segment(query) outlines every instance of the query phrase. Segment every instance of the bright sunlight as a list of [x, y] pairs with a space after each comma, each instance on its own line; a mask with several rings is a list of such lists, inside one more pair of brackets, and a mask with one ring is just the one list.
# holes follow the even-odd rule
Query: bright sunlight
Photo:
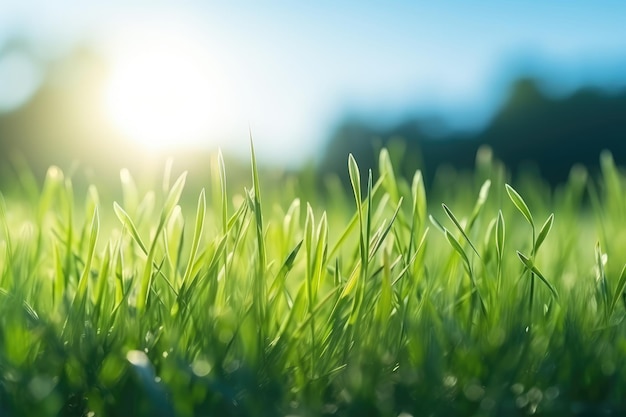
[[125, 136], [149, 149], [159, 149], [206, 143], [222, 117], [220, 113], [223, 86], [205, 51], [193, 44], [193, 40], [173, 33], [149, 31], [132, 37], [132, 42], [121, 44], [114, 52], [110, 77], [104, 91], [105, 111], [112, 124]]

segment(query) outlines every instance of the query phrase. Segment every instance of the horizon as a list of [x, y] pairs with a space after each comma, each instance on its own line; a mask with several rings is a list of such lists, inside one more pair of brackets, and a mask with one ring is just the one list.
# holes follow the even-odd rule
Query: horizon
[[[40, 0], [0, 5], [0, 46], [13, 35], [30, 40], [44, 59], [53, 60], [81, 45], [91, 45], [112, 68], [126, 65], [133, 52], [144, 48], [151, 35], [169, 41], [180, 51], [182, 45], [214, 74], [198, 81], [207, 92], [188, 107], [210, 109], [207, 115], [185, 120], [166, 128], [136, 124], [129, 127], [107, 115], [123, 136], [145, 136], [137, 141], [150, 147], [151, 136], [183, 124], [189, 128], [187, 146], [199, 146], [208, 139], [225, 148], [236, 150], [248, 141], [248, 131], [252, 130], [260, 157], [289, 165], [300, 163], [309, 155], [319, 151], [335, 126], [349, 114], [361, 114], [380, 123], [392, 123], [412, 114], [442, 117], [450, 130], [475, 130], [485, 126], [506, 96], [509, 84], [518, 76], [538, 76], [547, 95], [564, 96], [585, 85], [611, 92], [623, 91], [626, 84], [626, 38], [619, 16], [626, 5], [614, 1], [602, 9], [584, 3], [535, 5], [532, 10], [519, 4], [490, 5], [417, 5], [407, 2], [386, 9], [367, 3], [358, 8], [352, 3], [335, 6], [329, 3], [281, 7], [276, 1], [267, 8], [244, 2], [213, 7], [196, 2], [176, 7], [159, 1], [150, 6], [126, 6], [121, 2], [85, 7], [71, 0], [51, 5]], [[8, 73], [0, 57], [0, 78]], [[131, 111], [125, 117], [141, 118]], [[117, 103], [129, 99], [122, 94]], [[172, 51], [156, 50], [161, 55]]]

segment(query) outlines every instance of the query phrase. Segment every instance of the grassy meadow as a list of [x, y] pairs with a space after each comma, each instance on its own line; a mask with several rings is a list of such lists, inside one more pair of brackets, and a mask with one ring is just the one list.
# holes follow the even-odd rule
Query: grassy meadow
[[313, 179], [296, 177], [280, 182], [266, 183], [252, 153], [248, 186], [233, 188], [221, 156], [214, 157], [205, 187], [191, 194], [185, 187], [186, 177], [168, 165], [156, 186], [145, 190], [128, 171], [122, 171], [120, 194], [100, 194], [97, 182], [84, 189], [73, 189], [73, 178], [52, 166], [40, 188], [23, 171], [17, 180], [23, 191], [0, 194], [0, 415], [5, 416], [503, 416], [623, 415], [626, 410], [626, 336], [624, 291], [626, 284], [626, 179], [607, 152], [600, 156], [602, 170], [597, 176], [575, 166], [567, 183], [552, 190], [535, 176], [522, 174], [512, 181], [504, 167], [482, 151], [472, 174], [443, 172], [427, 192], [420, 172], [407, 179], [396, 177], [389, 153], [382, 149], [376, 176], [364, 171], [351, 156], [346, 162], [352, 186], [347, 194], [331, 181], [326, 195], [308, 185]]

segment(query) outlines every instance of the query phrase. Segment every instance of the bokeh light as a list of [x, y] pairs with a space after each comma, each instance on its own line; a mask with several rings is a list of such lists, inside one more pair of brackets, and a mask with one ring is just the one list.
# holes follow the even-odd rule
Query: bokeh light
[[116, 128], [125, 136], [149, 148], [164, 148], [183, 147], [208, 141], [215, 137], [224, 118], [223, 93], [224, 78], [217, 75], [211, 66], [210, 57], [199, 48], [194, 48], [195, 39], [182, 37], [172, 33], [151, 30], [132, 37], [130, 43], [118, 48], [111, 60], [111, 73], [104, 87], [104, 99], [107, 114]]

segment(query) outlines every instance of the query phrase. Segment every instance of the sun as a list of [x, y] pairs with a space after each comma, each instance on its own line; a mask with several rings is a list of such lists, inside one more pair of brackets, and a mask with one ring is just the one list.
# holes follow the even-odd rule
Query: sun
[[111, 70], [104, 92], [104, 104], [107, 117], [120, 134], [150, 149], [172, 148], [199, 144], [210, 140], [211, 132], [219, 122], [222, 96], [222, 82], [205, 51], [190, 37], [185, 38], [172, 33], [149, 32], [135, 35], [116, 50], [111, 60]]

